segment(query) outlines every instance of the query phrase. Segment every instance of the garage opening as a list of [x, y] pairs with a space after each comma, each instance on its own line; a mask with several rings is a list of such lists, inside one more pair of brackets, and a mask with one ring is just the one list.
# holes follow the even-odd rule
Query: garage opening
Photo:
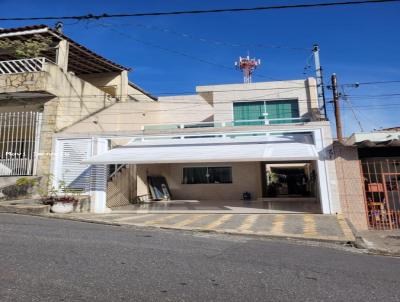
[[272, 208], [281, 209], [291, 209], [301, 211], [321, 212], [318, 194], [318, 188], [316, 166], [315, 161], [308, 161], [306, 162], [276, 163], [271, 163], [265, 162], [261, 163], [262, 183], [262, 190], [263, 196], [262, 200], [270, 203]]

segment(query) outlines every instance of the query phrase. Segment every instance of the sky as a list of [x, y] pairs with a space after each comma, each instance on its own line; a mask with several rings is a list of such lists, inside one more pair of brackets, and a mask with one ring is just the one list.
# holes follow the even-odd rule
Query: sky
[[[64, 33], [73, 39], [109, 59], [133, 69], [129, 75], [129, 79], [154, 95], [162, 95], [195, 93], [195, 86], [214, 84], [239, 83], [243, 82], [241, 73], [233, 68], [239, 56], [248, 55], [261, 59], [262, 65], [255, 72], [252, 82], [300, 79], [315, 75], [311, 53], [312, 44], [319, 43], [321, 50], [321, 62], [324, 72], [325, 85], [329, 84], [331, 74], [336, 72], [339, 84], [400, 80], [400, 2], [351, 6], [231, 13], [108, 19], [92, 21], [64, 21]], [[332, 0], [303, 0], [299, 1], [271, 0], [254, 0], [240, 1], [236, 0], [200, 1], [191, 0], [103, 1], [52, 1], [0, 0], [0, 17], [13, 17], [55, 16], [112, 13], [145, 12], [261, 6], [301, 3], [328, 2]], [[357, 88], [345, 87], [343, 92], [349, 96], [341, 101], [344, 130], [346, 135], [356, 132], [396, 126], [400, 126], [400, 83], [361, 85]], [[38, 24], [54, 25], [56, 21], [0, 21], [1, 28]], [[332, 104], [327, 103], [329, 119], [333, 121]], [[326, 93], [328, 102], [332, 99], [329, 89]]]

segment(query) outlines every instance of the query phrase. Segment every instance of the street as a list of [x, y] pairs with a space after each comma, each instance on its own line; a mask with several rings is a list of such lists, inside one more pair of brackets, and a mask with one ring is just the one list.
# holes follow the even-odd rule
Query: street
[[123, 227], [0, 213], [0, 301], [220, 301], [400, 301], [400, 259], [368, 255], [343, 249], [278, 241], [262, 240], [251, 237], [216, 235], [135, 227]]

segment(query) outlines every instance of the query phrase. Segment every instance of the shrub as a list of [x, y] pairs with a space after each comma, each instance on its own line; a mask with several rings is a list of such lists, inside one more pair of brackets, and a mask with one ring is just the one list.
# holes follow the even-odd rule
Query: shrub
[[25, 196], [26, 197], [30, 196], [32, 192], [31, 192], [37, 182], [37, 179], [30, 178], [24, 177], [22, 177], [18, 179], [14, 185], [11, 185], [2, 189], [2, 193], [3, 193], [6, 199], [14, 199], [16, 198]]
[[72, 196], [48, 196], [42, 198], [42, 203], [46, 205], [52, 205], [57, 202], [66, 203], [72, 203], [76, 204], [78, 203], [78, 199], [76, 197]]

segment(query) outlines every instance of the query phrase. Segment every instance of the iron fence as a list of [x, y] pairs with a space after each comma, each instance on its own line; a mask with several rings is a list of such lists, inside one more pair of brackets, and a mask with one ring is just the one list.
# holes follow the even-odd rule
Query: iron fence
[[372, 229], [385, 230], [396, 229], [400, 229], [400, 159], [383, 159], [381, 160], [362, 160], [362, 171], [364, 179], [365, 191], [365, 199], [367, 211], [369, 227]]
[[4, 112], [0, 114], [0, 176], [9, 176], [34, 175], [36, 168], [36, 159], [38, 154], [38, 150], [40, 137], [40, 132], [42, 113], [38, 112]]

